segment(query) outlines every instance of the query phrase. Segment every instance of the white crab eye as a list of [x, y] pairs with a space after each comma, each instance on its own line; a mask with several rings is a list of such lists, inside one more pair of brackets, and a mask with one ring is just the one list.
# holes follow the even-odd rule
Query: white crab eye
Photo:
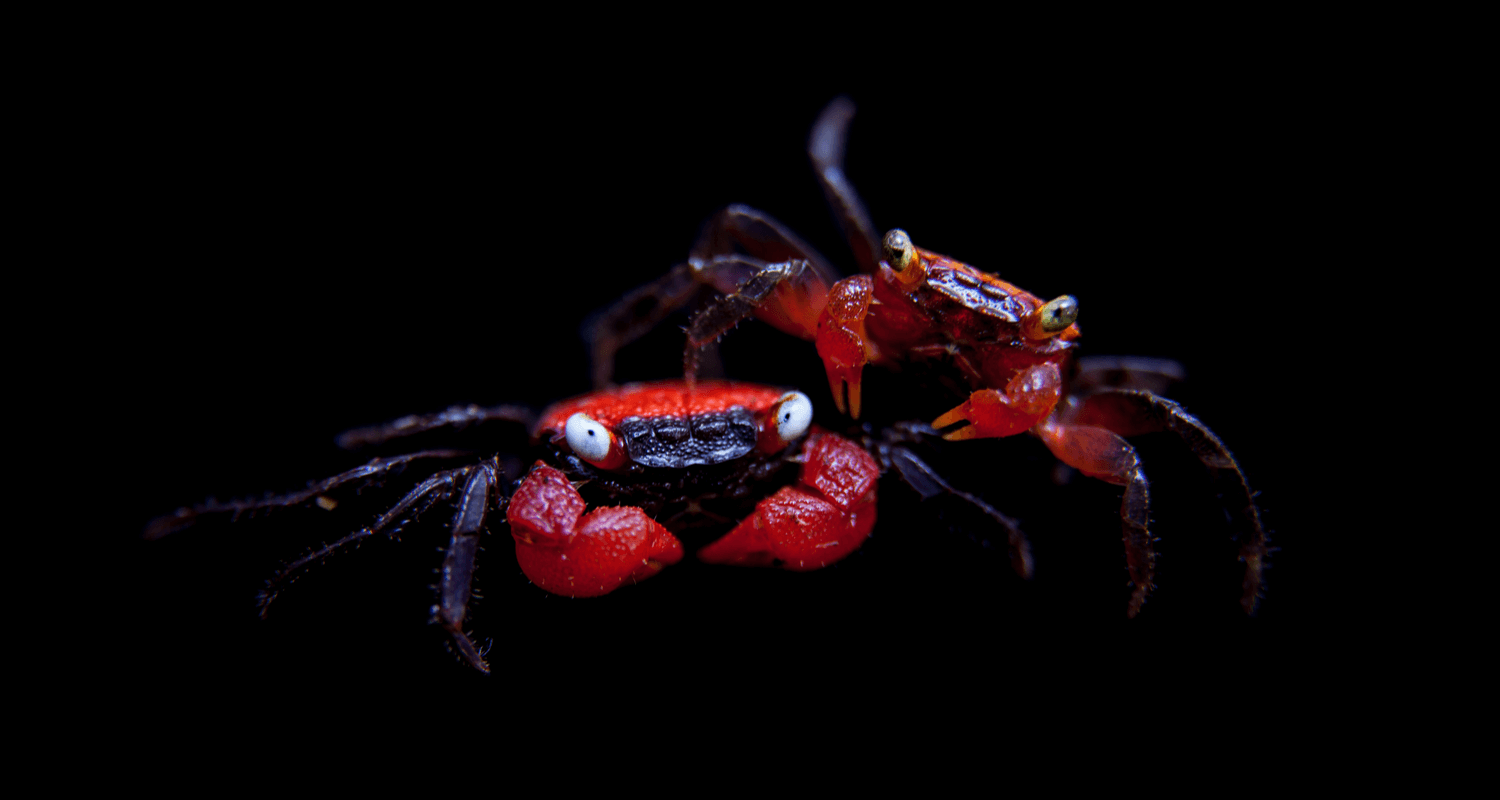
[[813, 409], [809, 398], [801, 392], [789, 392], [778, 400], [775, 423], [779, 437], [784, 441], [790, 441], [804, 434], [811, 424]]
[[578, 455], [587, 461], [597, 464], [604, 461], [609, 454], [611, 441], [609, 431], [604, 426], [580, 411], [567, 418], [565, 426], [565, 438], [570, 448]]

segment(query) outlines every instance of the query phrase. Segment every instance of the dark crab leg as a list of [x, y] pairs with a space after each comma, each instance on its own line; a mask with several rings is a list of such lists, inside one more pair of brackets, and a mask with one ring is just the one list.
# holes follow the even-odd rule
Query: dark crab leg
[[[765, 265], [731, 292], [725, 293], [694, 315], [686, 330], [687, 336], [684, 353], [684, 375], [691, 382], [697, 375], [699, 353], [742, 321], [752, 316], [759, 316], [784, 331], [808, 339], [815, 337], [817, 318], [826, 298], [827, 286], [804, 259]], [[752, 263], [740, 257], [730, 256], [714, 259], [713, 265], [748, 265]]]
[[972, 505], [996, 521], [1007, 533], [1011, 562], [1016, 575], [1029, 580], [1033, 574], [1033, 562], [1029, 543], [1016, 520], [1000, 512], [974, 495], [955, 489], [942, 478], [927, 464], [906, 447], [896, 446], [881, 448], [878, 455], [883, 467], [894, 468], [906, 483], [926, 499], [945, 493], [959, 498]]
[[319, 482], [302, 491], [258, 500], [236, 501], [224, 503], [211, 502], [179, 509], [171, 515], [158, 518], [148, 523], [144, 537], [150, 541], [189, 527], [208, 517], [229, 516], [232, 522], [244, 514], [278, 508], [292, 507], [315, 501], [327, 502], [326, 494], [347, 484], [363, 480], [367, 485], [400, 473], [408, 463], [421, 459], [449, 459], [471, 457], [469, 453], [452, 450], [431, 450], [395, 457], [374, 459], [366, 464]]
[[1064, 412], [1053, 415], [1032, 429], [1058, 459], [1089, 476], [1126, 487], [1121, 505], [1122, 535], [1132, 590], [1127, 616], [1136, 617], [1153, 587], [1155, 555], [1148, 527], [1149, 511], [1149, 484], [1140, 465], [1136, 450], [1110, 427], [1078, 424]]
[[[841, 277], [840, 273], [812, 247], [769, 215], [748, 206], [736, 204], [719, 211], [704, 228], [689, 254], [689, 264], [698, 268], [719, 256], [744, 255], [765, 264], [805, 259], [813, 271], [825, 284], [831, 284]], [[733, 286], [716, 285], [721, 292], [732, 291]]]
[[686, 263], [675, 267], [660, 279], [633, 289], [610, 307], [590, 317], [584, 324], [582, 333], [591, 350], [593, 390], [600, 391], [612, 386], [616, 354], [623, 347], [653, 329], [673, 312], [689, 305], [704, 287], [699, 271]]
[[855, 190], [844, 174], [843, 164], [848, 127], [855, 111], [854, 103], [848, 97], [838, 97], [827, 106], [816, 121], [808, 142], [808, 152], [827, 200], [847, 240], [861, 270], [868, 273], [876, 273], [881, 250], [880, 241], [869, 215]]
[[1240, 530], [1235, 536], [1240, 545], [1239, 559], [1246, 564], [1242, 587], [1241, 605], [1246, 614], [1253, 614], [1263, 590], [1263, 572], [1269, 552], [1267, 536], [1262, 525], [1254, 494], [1241, 467], [1227, 448], [1209, 428], [1174, 402], [1144, 391], [1106, 390], [1087, 397], [1076, 417], [1076, 424], [1103, 427], [1124, 436], [1169, 430], [1184, 441], [1203, 464], [1218, 476], [1232, 474], [1231, 486], [1237, 502], [1242, 504], [1239, 516]]
[[1077, 359], [1077, 372], [1070, 384], [1069, 395], [1081, 396], [1108, 389], [1118, 389], [1146, 391], [1162, 396], [1173, 385], [1185, 379], [1185, 371], [1181, 364], [1173, 360], [1166, 359], [1122, 356], [1088, 356]]
[[270, 578], [258, 597], [259, 614], [263, 618], [267, 615], [269, 607], [284, 586], [296, 581], [303, 569], [315, 562], [319, 562], [336, 552], [367, 537], [390, 529], [388, 535], [394, 538], [402, 525], [438, 503], [451, 497], [456, 490], [459, 481], [467, 479], [478, 467], [469, 466], [440, 472], [430, 477], [409, 492], [394, 506], [379, 516], [372, 525], [349, 534], [286, 565]]
[[[434, 609], [434, 620], [450, 632], [459, 651], [470, 665], [482, 672], [490, 672], [482, 653], [462, 627], [472, 594], [471, 588], [481, 533], [498, 483], [499, 467], [495, 459], [475, 467], [469, 476], [453, 520], [451, 537], [441, 569], [438, 604]], [[502, 496], [496, 498], [496, 511], [503, 511], [508, 500]]]
[[341, 448], [352, 450], [380, 444], [430, 431], [444, 429], [458, 430], [473, 425], [497, 420], [516, 423], [528, 429], [535, 423], [535, 415], [523, 406], [503, 405], [490, 407], [468, 406], [453, 406], [440, 413], [427, 415], [410, 415], [385, 424], [347, 431], [338, 437], [337, 442]]
[[[692, 304], [701, 292], [711, 291], [718, 295], [731, 294], [770, 265], [803, 260], [809, 273], [808, 285], [829, 286], [840, 278], [838, 272], [817, 252], [774, 219], [748, 206], [735, 205], [718, 212], [705, 226], [690, 253], [689, 262], [678, 265], [661, 278], [637, 288], [584, 324], [584, 338], [590, 343], [595, 391], [612, 386], [615, 355], [618, 350], [651, 330], [673, 312]], [[816, 309], [810, 320], [790, 325], [769, 317], [767, 321], [790, 334], [811, 338], [802, 331], [816, 325]], [[814, 299], [821, 304], [822, 294]]]

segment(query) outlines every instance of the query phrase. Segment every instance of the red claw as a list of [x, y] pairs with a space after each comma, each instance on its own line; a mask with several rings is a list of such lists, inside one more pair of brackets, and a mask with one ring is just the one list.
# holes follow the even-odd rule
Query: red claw
[[539, 461], [511, 499], [508, 515], [516, 545], [517, 560], [526, 576], [535, 584], [552, 593], [573, 597], [591, 597], [606, 594], [627, 582], [641, 581], [682, 559], [684, 552], [680, 541], [640, 509], [632, 507], [601, 508], [584, 515], [585, 502], [563, 473]]
[[[839, 411], [855, 418], [860, 416], [862, 370], [868, 359], [865, 319], [868, 315], [873, 292], [873, 283], [869, 275], [859, 275], [837, 282], [829, 291], [827, 304], [819, 317], [816, 344], [817, 350], [824, 362], [832, 393]], [[844, 390], [847, 385], [848, 399], [846, 406]]]
[[810, 571], [832, 564], [856, 550], [867, 538], [875, 522], [875, 483], [880, 471], [873, 458], [855, 443], [832, 434], [816, 433], [809, 439], [804, 452], [807, 457], [797, 485], [786, 487], [757, 504], [756, 511], [725, 536], [700, 550], [697, 558], [707, 563], [752, 566], [778, 566], [795, 571]]

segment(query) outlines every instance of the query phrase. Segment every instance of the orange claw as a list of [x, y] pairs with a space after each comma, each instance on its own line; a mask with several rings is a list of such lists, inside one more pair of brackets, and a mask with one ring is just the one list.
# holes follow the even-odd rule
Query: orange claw
[[816, 339], [817, 350], [824, 362], [832, 394], [839, 411], [858, 419], [861, 408], [861, 370], [868, 360], [865, 326], [873, 291], [873, 284], [869, 275], [859, 275], [839, 281], [829, 291], [827, 302], [819, 318]]
[[1055, 364], [1046, 363], [1023, 370], [1008, 382], [1004, 393], [993, 389], [984, 389], [973, 392], [968, 400], [933, 420], [932, 427], [940, 429], [966, 420], [971, 425], [944, 434], [943, 438], [952, 441], [979, 438], [995, 438], [1011, 436], [1026, 431], [1046, 417], [1061, 397], [1062, 378]]

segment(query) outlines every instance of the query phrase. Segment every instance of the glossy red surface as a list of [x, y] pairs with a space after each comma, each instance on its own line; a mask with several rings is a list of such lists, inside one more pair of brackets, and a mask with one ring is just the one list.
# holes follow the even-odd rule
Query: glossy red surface
[[649, 417], [670, 416], [685, 417], [700, 413], [723, 411], [734, 406], [741, 406], [753, 412], [765, 411], [786, 393], [785, 389], [754, 384], [719, 381], [700, 381], [691, 390], [681, 380], [630, 384], [611, 390], [586, 394], [556, 403], [545, 411], [537, 427], [538, 434], [544, 431], [562, 432], [569, 416], [582, 411], [603, 425], [612, 426], [631, 416]]

